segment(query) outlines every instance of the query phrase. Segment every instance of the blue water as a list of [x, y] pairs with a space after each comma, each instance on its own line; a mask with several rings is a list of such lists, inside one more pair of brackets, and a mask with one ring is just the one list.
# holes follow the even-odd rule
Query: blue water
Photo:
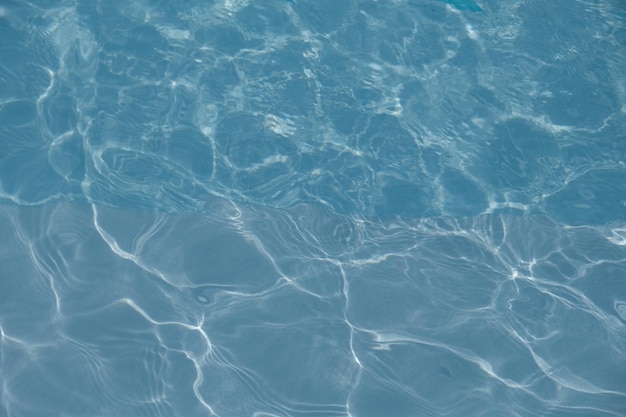
[[377, 0], [38, 0], [0, 0], [0, 417], [41, 416], [219, 416], [224, 417], [625, 416], [626, 410], [626, 6], [622, 0]]

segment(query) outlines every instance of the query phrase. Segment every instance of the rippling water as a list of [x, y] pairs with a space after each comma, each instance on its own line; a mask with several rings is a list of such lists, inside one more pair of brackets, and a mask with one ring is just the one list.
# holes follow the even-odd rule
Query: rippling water
[[0, 6], [0, 394], [0, 416], [249, 416], [253, 417], [552, 416], [625, 416], [626, 410], [626, 7], [621, 0], [451, 0], [211, 0], [160, 1], [154, 0], [5, 0]]

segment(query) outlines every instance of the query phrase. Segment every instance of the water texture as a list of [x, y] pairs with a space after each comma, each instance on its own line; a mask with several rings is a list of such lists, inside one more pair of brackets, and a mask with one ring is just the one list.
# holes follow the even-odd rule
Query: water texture
[[263, 0], [164, 1], [148, 0], [3, 0], [0, 9], [0, 416], [221, 416], [279, 417], [550, 416], [605, 417], [626, 415], [626, 9], [621, 0], [453, 0]]

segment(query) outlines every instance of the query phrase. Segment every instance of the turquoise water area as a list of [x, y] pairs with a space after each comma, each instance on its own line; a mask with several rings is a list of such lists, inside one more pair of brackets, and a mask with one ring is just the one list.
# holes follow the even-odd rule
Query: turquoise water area
[[618, 417], [626, 413], [626, 7], [621, 0], [451, 0], [181, 0], [2, 0], [0, 10], [0, 417], [76, 416], [365, 417], [475, 416]]
[[453, 5], [456, 9], [460, 10], [481, 11], [483, 11], [482, 10], [478, 4], [474, 1], [470, 0], [448, 0], [444, 2]]

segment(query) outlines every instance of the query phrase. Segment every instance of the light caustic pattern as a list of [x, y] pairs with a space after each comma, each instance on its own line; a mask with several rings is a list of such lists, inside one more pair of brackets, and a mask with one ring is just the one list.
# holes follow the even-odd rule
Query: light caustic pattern
[[626, 166], [626, 53], [623, 40], [624, 11], [612, 1], [412, 1], [269, 1], [228, 0], [175, 2], [54, 0], [44, 6], [18, 1], [0, 7], [0, 76], [0, 201], [0, 359], [0, 416], [250, 416], [257, 417], [504, 416], [623, 416], [626, 405]]
[[30, 209], [5, 208], [2, 213], [3, 234], [11, 244], [1, 253], [4, 282], [1, 348], [3, 375], [3, 402], [7, 415], [43, 415], [51, 409], [106, 415], [116, 412], [134, 412], [154, 415], [363, 416], [396, 413], [400, 415], [477, 415], [484, 411], [527, 415], [538, 410], [553, 415], [615, 415], [624, 401], [623, 374], [626, 311], [606, 288], [620, 288], [618, 271], [625, 269], [626, 249], [623, 240], [611, 241], [617, 231], [584, 228], [562, 229], [548, 218], [488, 216], [462, 220], [434, 219], [393, 224], [362, 222], [305, 205], [288, 210], [248, 211], [218, 200], [213, 215], [153, 213], [92, 206], [62, 204]]
[[[626, 88], [622, 70], [625, 58], [620, 35], [624, 16], [608, 2], [591, 8], [583, 2], [555, 2], [540, 7], [522, 2], [481, 2], [483, 11], [460, 10], [444, 2], [390, 1], [303, 2], [269, 1], [264, 3], [228, 0], [168, 7], [147, 1], [55, 2], [58, 7], [39, 9], [26, 5], [7, 8], [1, 19], [8, 40], [2, 77], [7, 87], [2, 98], [1, 155], [12, 155], [0, 161], [3, 174], [0, 191], [3, 200], [28, 205], [63, 199], [170, 211], [203, 211], [207, 200], [216, 195], [240, 202], [285, 208], [299, 202], [323, 204], [343, 213], [378, 217], [472, 216], [500, 211], [546, 213], [567, 224], [599, 224], [623, 219], [626, 215], [622, 195], [626, 194], [623, 140]], [[451, 2], [462, 9], [470, 2]]]

